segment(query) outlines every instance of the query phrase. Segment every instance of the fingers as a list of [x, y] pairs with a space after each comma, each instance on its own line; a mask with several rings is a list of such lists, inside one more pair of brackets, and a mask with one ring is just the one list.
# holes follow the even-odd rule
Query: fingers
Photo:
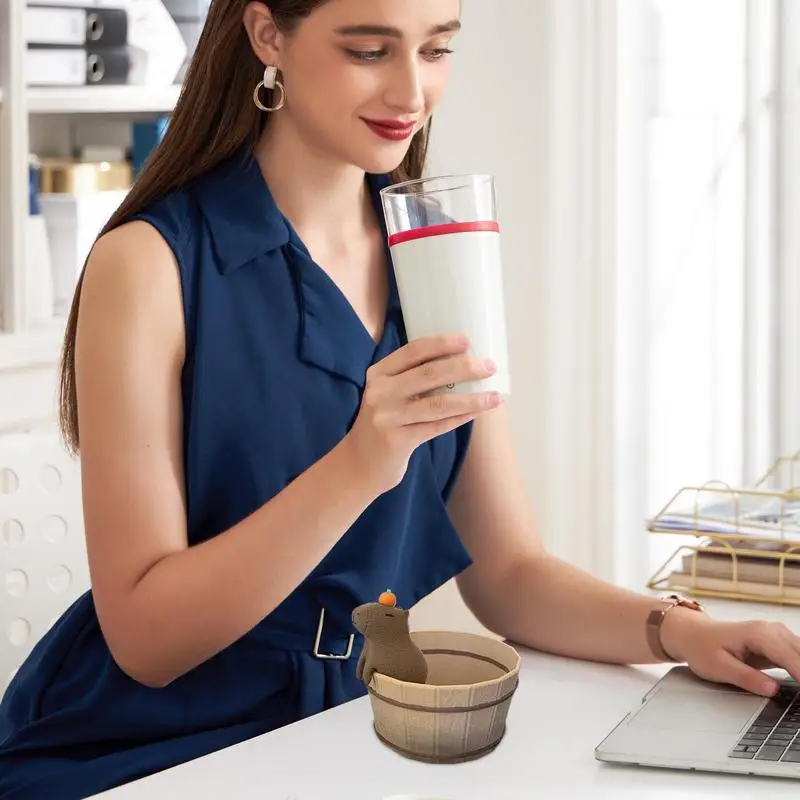
[[469, 346], [469, 341], [466, 337], [456, 334], [423, 338], [413, 341], [393, 352], [370, 368], [373, 374], [386, 376], [397, 375], [404, 373], [430, 361], [466, 352]]
[[788, 672], [796, 681], [800, 682], [800, 641], [783, 623], [763, 623], [761, 635], [764, 639], [763, 653], [772, 663]]
[[500, 405], [502, 401], [498, 393], [487, 392], [483, 393], [433, 395], [414, 400], [407, 404], [400, 412], [401, 416], [400, 424], [409, 425], [434, 422], [458, 416], [476, 415]]
[[783, 624], [758, 621], [748, 624], [741, 646], [750, 655], [744, 660], [725, 650], [722, 655], [724, 674], [724, 679], [748, 691], [765, 696], [771, 696], [778, 690], [778, 683], [772, 678], [762, 672], [759, 666], [777, 667], [785, 670], [796, 680], [800, 681], [800, 642]]
[[470, 343], [468, 339], [459, 335], [447, 335], [416, 340], [397, 350], [369, 368], [361, 410], [371, 419], [371, 425], [387, 433], [403, 427], [417, 444], [448, 432], [474, 419], [479, 415], [502, 404], [502, 400], [496, 392], [483, 392], [434, 394], [434, 390], [453, 384], [484, 379], [495, 372], [494, 365], [484, 360], [470, 357], [466, 353]]
[[795, 638], [787, 628], [782, 623], [771, 623], [758, 621], [751, 624], [748, 631], [749, 635], [745, 645], [753, 655], [764, 657], [770, 664], [785, 670], [796, 680], [800, 680], [800, 653], [793, 643]]
[[794, 651], [800, 654], [800, 639], [787, 627], [782, 625], [780, 633]]
[[464, 354], [459, 354], [427, 362], [409, 370], [398, 378], [398, 390], [402, 396], [409, 398], [419, 396], [444, 387], [465, 382], [485, 379], [494, 373], [496, 369], [495, 365], [490, 361], [471, 357]]
[[772, 697], [778, 689], [778, 683], [758, 669], [751, 667], [728, 652], [724, 650], [720, 658], [720, 667], [719, 680], [729, 683], [751, 693], [766, 697]]
[[408, 427], [415, 436], [417, 441], [421, 443], [454, 430], [462, 425], [472, 421], [479, 415], [476, 414], [463, 414], [425, 423], [417, 423]]

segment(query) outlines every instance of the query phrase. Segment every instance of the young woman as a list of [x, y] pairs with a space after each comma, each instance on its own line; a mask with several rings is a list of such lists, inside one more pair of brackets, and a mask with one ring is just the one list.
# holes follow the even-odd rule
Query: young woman
[[69, 319], [63, 360], [62, 423], [67, 442], [81, 453], [91, 592], [80, 598], [44, 637], [15, 677], [0, 706], [0, 796], [79, 798], [213, 751], [364, 694], [354, 674], [361, 644], [351, 625], [351, 609], [390, 587], [407, 607], [455, 575], [467, 604], [487, 627], [523, 645], [580, 658], [622, 663], [682, 660], [702, 676], [768, 694], [774, 686], [757, 668], [771, 662], [800, 677], [800, 643], [786, 628], [757, 622], [721, 623], [696, 610], [627, 592], [580, 574], [542, 549], [523, 493], [505, 410], [491, 394], [427, 399], [429, 389], [490, 374], [491, 368], [458, 335], [407, 343], [376, 193], [390, 181], [422, 174], [430, 119], [448, 83], [450, 43], [459, 27], [460, 0], [214, 0], [184, 89], [163, 144], [93, 248]]

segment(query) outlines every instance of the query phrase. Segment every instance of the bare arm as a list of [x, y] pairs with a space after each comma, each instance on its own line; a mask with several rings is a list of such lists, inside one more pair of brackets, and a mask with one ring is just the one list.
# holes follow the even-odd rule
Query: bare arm
[[[475, 561], [457, 580], [464, 600], [486, 627], [517, 643], [564, 656], [609, 663], [640, 664], [657, 661], [647, 642], [645, 627], [650, 610], [664, 608], [657, 598], [624, 590], [585, 573], [545, 552], [530, 516], [513, 452], [513, 446], [505, 411], [501, 409], [479, 419], [475, 424], [475, 435], [449, 509]], [[796, 679], [800, 679], [800, 640], [784, 624], [761, 621], [722, 622], [685, 608], [673, 608], [663, 621], [660, 640], [669, 657], [685, 662], [699, 677], [736, 686], [758, 694], [773, 696], [779, 685], [761, 671], [768, 666], [785, 669]]]
[[102, 628], [116, 660], [134, 679], [151, 686], [163, 686], [243, 636], [287, 596], [318, 563], [375, 496], [374, 486], [354, 478], [344, 444], [329, 454], [268, 503], [228, 531], [197, 546], [188, 548], [183, 483], [180, 374], [183, 358], [183, 331], [179, 281], [172, 255], [157, 233], [145, 223], [134, 222], [107, 235], [95, 247], [83, 286], [77, 347], [77, 372], [86, 535], [94, 595]]
[[[496, 631], [510, 640], [532, 648], [569, 657], [608, 663], [631, 664], [653, 663], [658, 662], [646, 641], [645, 624], [649, 611], [665, 607], [658, 599], [626, 590], [603, 581], [549, 554], [542, 555], [519, 564], [509, 573], [503, 590], [514, 602], [508, 602], [497, 595], [472, 595], [472, 601], [479, 613], [491, 619], [503, 618]], [[668, 643], [673, 626], [686, 616], [695, 616], [695, 612], [675, 608], [665, 619], [661, 635], [663, 643], [669, 653], [679, 652]]]
[[[515, 458], [506, 411], [500, 408], [476, 421], [470, 449], [450, 502], [450, 513], [475, 561], [456, 581], [467, 605], [487, 628], [515, 642], [541, 650], [582, 659], [619, 663], [652, 663], [655, 659], [646, 641], [645, 621], [650, 610], [664, 606], [655, 598], [631, 592], [600, 580], [545, 552], [532, 518]], [[694, 617], [695, 612], [675, 608], [665, 619], [661, 636], [667, 649], [673, 626], [688, 615]]]

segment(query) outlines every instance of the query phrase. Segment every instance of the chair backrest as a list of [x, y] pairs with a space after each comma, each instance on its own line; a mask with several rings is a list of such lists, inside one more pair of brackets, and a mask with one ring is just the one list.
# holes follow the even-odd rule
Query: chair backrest
[[26, 434], [0, 435], [0, 697], [4, 692], [12, 676], [42, 636], [74, 600], [89, 588], [89, 575], [84, 535], [79, 462], [68, 455], [56, 434]]

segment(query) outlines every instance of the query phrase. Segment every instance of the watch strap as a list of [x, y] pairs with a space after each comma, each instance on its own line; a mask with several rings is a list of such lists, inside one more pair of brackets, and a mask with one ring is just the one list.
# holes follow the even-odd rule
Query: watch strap
[[666, 614], [672, 609], [679, 606], [698, 611], [704, 610], [701, 604], [696, 601], [677, 595], [670, 595], [660, 599], [665, 606], [661, 609], [654, 609], [649, 613], [646, 623], [646, 633], [648, 645], [656, 658], [661, 662], [677, 663], [675, 659], [668, 654], [663, 646], [661, 638], [661, 629]]

